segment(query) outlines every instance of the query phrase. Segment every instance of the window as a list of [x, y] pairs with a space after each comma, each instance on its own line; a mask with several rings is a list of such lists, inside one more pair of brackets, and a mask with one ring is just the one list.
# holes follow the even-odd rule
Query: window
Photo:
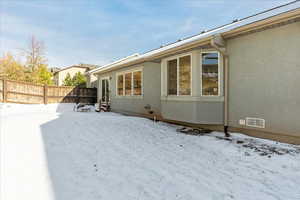
[[117, 95], [120, 96], [125, 96], [123, 95], [130, 96], [138, 96], [142, 95], [142, 70], [135, 70], [130, 72], [126, 72], [117, 75]]
[[168, 86], [168, 95], [191, 95], [191, 56], [190, 55], [186, 56], [185, 56], [174, 59], [167, 61], [167, 66]]
[[171, 95], [177, 95], [177, 59], [173, 60], [168, 61], [168, 94]]
[[132, 93], [131, 94], [132, 90], [132, 73], [126, 73], [125, 76], [125, 95], [131, 95]]
[[179, 95], [190, 95], [191, 93], [191, 58], [190, 56], [187, 56], [179, 58], [179, 80], [180, 78], [179, 85]]
[[118, 79], [117, 82], [117, 94], [121, 96], [125, 93], [123, 93], [124, 89], [124, 85], [123, 83], [124, 79], [124, 76], [122, 75], [118, 75], [117, 78]]
[[219, 54], [217, 53], [202, 53], [202, 95], [207, 96], [218, 96], [219, 94]]
[[140, 71], [135, 71], [137, 72], [133, 72], [133, 94], [136, 95], [141, 95], [142, 93], [142, 72]]

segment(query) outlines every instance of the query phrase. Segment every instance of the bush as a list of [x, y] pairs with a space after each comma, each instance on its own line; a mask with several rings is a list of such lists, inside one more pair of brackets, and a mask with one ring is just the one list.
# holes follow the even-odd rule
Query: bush
[[86, 84], [86, 78], [81, 72], [77, 72], [72, 78], [69, 72], [63, 82], [63, 85], [66, 86], [80, 86], [84, 87]]

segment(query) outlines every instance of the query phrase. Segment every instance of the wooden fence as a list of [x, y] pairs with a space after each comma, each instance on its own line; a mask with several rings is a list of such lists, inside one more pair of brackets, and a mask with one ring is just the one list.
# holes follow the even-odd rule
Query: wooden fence
[[64, 86], [53, 86], [41, 85], [23, 82], [8, 80], [0, 80], [0, 102], [16, 103], [33, 104], [61, 103], [79, 103], [77, 102], [86, 103], [95, 103], [97, 99], [97, 88], [84, 88]]

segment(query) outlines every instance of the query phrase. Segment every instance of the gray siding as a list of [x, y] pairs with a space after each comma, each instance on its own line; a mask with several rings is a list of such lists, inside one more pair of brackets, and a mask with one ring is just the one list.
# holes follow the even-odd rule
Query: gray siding
[[266, 128], [261, 130], [300, 136], [300, 92], [299, 88], [300, 84], [300, 22], [264, 31], [233, 39], [226, 42], [230, 57], [229, 92], [229, 114], [230, 126], [239, 127], [243, 127], [238, 124], [238, 120], [247, 117], [256, 117], [266, 119]]
[[[300, 136], [300, 125], [299, 121], [300, 111], [300, 94], [299, 90], [300, 82], [300, 22], [295, 23], [235, 38], [227, 41], [227, 48], [229, 56], [229, 125], [233, 127], [244, 128], [250, 128], [250, 127], [239, 125], [239, 120], [248, 117], [254, 117], [266, 119], [266, 128], [257, 130]], [[223, 101], [222, 96], [217, 99], [208, 99], [201, 97], [200, 92], [201, 77], [199, 57], [200, 51], [193, 51], [193, 66], [192, 83], [194, 91], [192, 97], [185, 99], [173, 99], [166, 96], [164, 87], [160, 83], [166, 81], [165, 77], [161, 77], [161, 72], [166, 69], [163, 61], [162, 64], [149, 62], [104, 74], [99, 77], [111, 77], [110, 86], [111, 94], [112, 110], [117, 111], [135, 113], [146, 113], [144, 106], [150, 104], [156, 114], [161, 114], [165, 119], [202, 124], [223, 124]], [[116, 73], [143, 66], [143, 98], [127, 97], [116, 97]], [[224, 86], [221, 82], [221, 88]], [[98, 94], [101, 95], [101, 89]]]
[[[172, 97], [167, 95], [167, 67], [166, 60], [162, 60], [162, 73], [164, 76], [162, 80], [163, 84], [162, 91], [162, 116], [167, 119], [192, 123], [201, 124], [223, 124], [223, 107], [224, 103], [223, 94], [223, 78], [224, 77], [220, 76], [220, 96], [213, 97], [209, 97], [201, 96], [201, 56], [200, 57], [201, 50], [195, 50], [191, 51], [192, 59], [192, 84], [191, 82], [192, 90], [192, 96], [178, 96]], [[220, 56], [220, 75], [222, 75], [223, 69], [222, 71], [223, 62]], [[208, 49], [203, 49], [204, 53], [208, 51]], [[211, 49], [209, 50], [216, 51]]]
[[186, 122], [200, 124], [223, 124], [223, 102], [213, 102], [193, 101], [162, 101], [162, 110], [163, 116], [164, 118], [173, 120]]
[[[111, 97], [111, 104], [112, 110], [120, 112], [125, 112], [142, 114], [147, 112], [144, 108], [145, 105], [149, 104], [156, 114], [160, 114], [161, 107], [160, 106], [160, 86], [161, 88], [160, 81], [161, 77], [160, 76], [160, 63], [147, 62], [140, 65], [137, 65], [125, 68], [115, 71], [109, 73], [103, 74], [99, 77], [107, 77], [107, 76], [111, 77], [110, 85]], [[116, 95], [116, 75], [117, 73], [132, 69], [138, 67], [143, 66], [143, 97], [127, 97], [125, 96], [121, 97]], [[99, 95], [101, 95], [101, 91], [99, 89]]]

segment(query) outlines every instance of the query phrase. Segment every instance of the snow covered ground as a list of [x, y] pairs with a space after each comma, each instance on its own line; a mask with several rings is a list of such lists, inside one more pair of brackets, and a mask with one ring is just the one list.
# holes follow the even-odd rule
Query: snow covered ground
[[[1, 200], [8, 200], [69, 200], [130, 199], [151, 200], [156, 199], [217, 200], [221, 199], [262, 200], [295, 200], [300, 199], [300, 160], [299, 147], [265, 140], [255, 139], [234, 133], [232, 142], [216, 138], [220, 133], [216, 133], [206, 136], [194, 136], [176, 133], [177, 126], [161, 123], [155, 123], [150, 120], [141, 118], [124, 116], [113, 113], [81, 113], [72, 111], [73, 105], [68, 104], [38, 105], [24, 105], [0, 104], [1, 162]], [[235, 142], [236, 140], [253, 141], [258, 144], [266, 145], [292, 151], [288, 154], [282, 155], [261, 156], [260, 153]]]

